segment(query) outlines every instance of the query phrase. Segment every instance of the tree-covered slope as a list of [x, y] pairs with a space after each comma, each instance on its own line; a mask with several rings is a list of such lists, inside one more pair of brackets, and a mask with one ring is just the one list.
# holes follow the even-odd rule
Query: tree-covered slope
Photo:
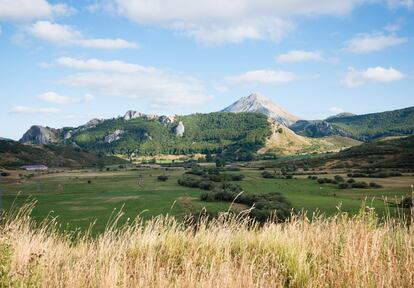
[[354, 138], [365, 141], [371, 139], [389, 136], [404, 135], [409, 135], [414, 134], [414, 107], [411, 107], [403, 109], [378, 113], [369, 114], [335, 118], [326, 120], [333, 125], [333, 126], [345, 131], [349, 132], [352, 136]]
[[79, 148], [67, 146], [45, 145], [34, 146], [32, 145], [26, 145], [13, 141], [0, 140], [0, 166], [5, 167], [18, 167], [29, 164], [43, 164], [52, 167], [86, 167], [110, 165], [117, 164], [121, 164], [127, 162], [124, 160], [116, 157], [99, 154], [90, 153]]
[[378, 138], [390, 136], [397, 136], [414, 134], [414, 107], [409, 107], [409, 108], [370, 114], [330, 118], [323, 120], [308, 121], [304, 120], [299, 121], [289, 127], [296, 133], [303, 136], [312, 137], [321, 137], [335, 135], [350, 137], [362, 141], [367, 141]]
[[[140, 117], [128, 120], [120, 118], [106, 120], [89, 129], [75, 133], [69, 140], [84, 148], [109, 153], [135, 154], [145, 155], [168, 154], [211, 153], [219, 153], [232, 146], [247, 147], [253, 152], [264, 145], [266, 139], [271, 133], [270, 126], [265, 115], [254, 113], [231, 113], [217, 112], [206, 114], [195, 114], [183, 116], [176, 116], [174, 122], [163, 122], [158, 119], [147, 119]], [[177, 130], [179, 123], [183, 125], [184, 131], [182, 135], [178, 135]]]

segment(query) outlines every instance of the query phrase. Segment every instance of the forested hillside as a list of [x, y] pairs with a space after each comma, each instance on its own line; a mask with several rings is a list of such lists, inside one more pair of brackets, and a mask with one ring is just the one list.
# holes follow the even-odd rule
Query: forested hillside
[[80, 148], [67, 146], [45, 145], [38, 146], [26, 145], [10, 140], [0, 140], [0, 166], [5, 167], [17, 167], [29, 164], [43, 164], [52, 167], [84, 167], [101, 166], [126, 163], [126, 161], [120, 158], [87, 152]]
[[414, 107], [411, 107], [403, 109], [378, 113], [335, 118], [326, 120], [334, 126], [351, 134], [353, 138], [363, 141], [382, 137], [400, 135], [409, 135], [414, 133]]
[[[265, 115], [254, 113], [230, 113], [218, 112], [206, 114], [196, 114], [176, 117], [174, 122], [168, 123], [153, 119], [136, 118], [129, 120], [121, 118], [106, 120], [87, 130], [76, 133], [69, 139], [83, 148], [115, 154], [117, 153], [128, 154], [152, 155], [161, 154], [220, 153], [227, 149], [255, 151], [264, 145], [266, 139], [271, 133], [270, 126]], [[181, 122], [185, 131], [181, 135], [177, 134], [177, 126]]]
[[390, 136], [395, 136], [410, 135], [414, 133], [414, 107], [409, 107], [409, 108], [370, 114], [333, 117], [323, 120], [313, 120], [309, 121], [305, 120], [301, 120], [290, 126], [293, 131], [299, 135], [316, 138], [335, 135], [350, 137], [362, 141], [367, 141], [378, 138]]

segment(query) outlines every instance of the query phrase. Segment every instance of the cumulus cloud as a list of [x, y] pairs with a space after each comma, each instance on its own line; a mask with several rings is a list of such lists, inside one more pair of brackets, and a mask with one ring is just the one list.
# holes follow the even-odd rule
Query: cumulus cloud
[[55, 4], [51, 4], [45, 0], [0, 0], [0, 21], [8, 21], [15, 22], [30, 21], [38, 19], [47, 19], [57, 15], [69, 15], [75, 12], [74, 8], [70, 7], [65, 4], [59, 3]]
[[379, 66], [377, 67], [368, 68], [365, 70], [357, 70], [353, 68], [349, 68], [347, 73], [343, 81], [346, 86], [351, 88], [360, 86], [367, 83], [373, 83], [375, 82], [384, 83], [402, 80], [405, 76], [403, 73], [391, 67], [389, 68], [384, 68]]
[[59, 109], [51, 107], [45, 108], [38, 108], [26, 106], [16, 106], [12, 108], [11, 108], [10, 112], [18, 114], [48, 114], [59, 113], [60, 111]]
[[57, 93], [52, 91], [48, 91], [38, 96], [37, 98], [43, 101], [52, 103], [57, 104], [72, 104], [84, 102], [88, 102], [93, 100], [93, 95], [87, 94], [83, 97], [73, 97], [61, 95]]
[[87, 38], [79, 31], [68, 25], [62, 25], [48, 21], [38, 21], [27, 27], [27, 32], [34, 37], [57, 45], [66, 46], [77, 46], [86, 48], [109, 49], [138, 48], [138, 44], [124, 40], [119, 38], [115, 39], [107, 38]]
[[115, 60], [111, 61], [105, 61], [98, 59], [90, 58], [92, 59], [81, 59], [69, 57], [61, 57], [56, 60], [54, 64], [58, 66], [75, 69], [81, 70], [92, 71], [98, 71], [122, 73], [147, 72], [155, 72], [159, 70], [152, 67], [147, 67], [126, 62], [122, 61]]
[[294, 50], [293, 50], [283, 54], [281, 54], [276, 57], [276, 61], [279, 63], [290, 63], [295, 62], [314, 61], [321, 61], [322, 57], [321, 52], [315, 51]]
[[215, 0], [200, 0], [196, 1], [178, 0], [167, 1], [163, 0], [112, 0], [114, 10], [131, 20], [144, 25], [152, 25], [174, 30], [191, 37], [201, 42], [213, 44], [224, 43], [235, 43], [253, 39], [254, 40], [261, 39], [278, 41], [295, 27], [291, 19], [296, 16], [339, 15], [344, 15], [350, 12], [354, 7], [362, 2], [361, 0], [316, 0], [312, 1], [304, 0], [289, 1], [281, 0], [231, 0], [227, 1]]
[[385, 35], [382, 33], [377, 33], [367, 34], [359, 34], [345, 43], [344, 51], [355, 53], [367, 53], [379, 51], [393, 46], [399, 45], [406, 42], [407, 40], [406, 38], [402, 38], [394, 35]]
[[177, 106], [190, 106], [204, 103], [212, 97], [205, 94], [203, 85], [200, 81], [194, 78], [176, 74], [172, 72], [152, 67], [143, 66], [131, 63], [116, 60], [110, 61], [106, 61], [99, 59], [82, 59], [66, 57], [62, 57], [57, 59], [53, 64], [73, 69], [80, 70], [76, 73], [66, 77], [61, 81], [66, 85], [83, 88], [96, 95], [102, 95], [124, 97], [148, 101], [153, 107], [157, 107], [167, 105], [172, 107]]
[[237, 75], [229, 76], [225, 80], [230, 84], [237, 85], [241, 84], [242, 85], [269, 84], [276, 84], [292, 82], [297, 79], [296, 75], [290, 72], [281, 70], [256, 70], [250, 71]]

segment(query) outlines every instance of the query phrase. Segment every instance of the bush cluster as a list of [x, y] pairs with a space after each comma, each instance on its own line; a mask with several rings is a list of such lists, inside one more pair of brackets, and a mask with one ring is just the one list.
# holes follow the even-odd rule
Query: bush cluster
[[168, 180], [168, 176], [164, 175], [159, 175], [157, 178], [158, 180], [164, 182]]
[[401, 172], [395, 171], [372, 171], [366, 170], [368, 171], [362, 171], [350, 173], [347, 174], [348, 177], [361, 178], [384, 178], [400, 176], [402, 175]]
[[293, 179], [293, 174], [287, 173], [282, 174], [278, 174], [275, 172], [271, 172], [266, 170], [261, 173], [261, 174], [263, 178], [272, 179]]
[[292, 208], [287, 199], [278, 193], [258, 194], [259, 195], [247, 193], [239, 194], [244, 190], [237, 184], [227, 182], [230, 181], [239, 181], [244, 178], [244, 174], [235, 174], [219, 173], [223, 170], [214, 168], [212, 169], [204, 169], [197, 167], [185, 173], [185, 174], [178, 179], [178, 184], [183, 186], [207, 190], [200, 195], [200, 200], [210, 202], [216, 201], [233, 202], [255, 207], [250, 213], [251, 217], [260, 222], [265, 222], [274, 212], [277, 220], [284, 220], [289, 216]]
[[319, 178], [315, 176], [310, 176], [307, 178], [315, 180], [320, 184], [324, 184], [326, 183], [338, 185], [337, 187], [340, 189], [350, 189], [354, 188], [361, 189], [367, 189], [371, 188], [375, 189], [378, 188], [382, 188], [383, 186], [377, 183], [373, 182], [368, 183], [363, 181], [356, 182], [353, 178], [351, 178], [346, 181], [345, 180], [342, 176], [338, 175], [337, 175], [333, 177], [335, 178], [334, 179], [328, 178]]
[[205, 192], [201, 195], [200, 199], [203, 201], [210, 201], [208, 202], [216, 201], [233, 202], [247, 205], [247, 206], [256, 208], [250, 212], [250, 216], [260, 222], [264, 222], [267, 220], [274, 214], [279, 222], [289, 217], [292, 207], [289, 201], [279, 193], [253, 194], [248, 193], [237, 196], [239, 192], [228, 189], [223, 190], [216, 190]]

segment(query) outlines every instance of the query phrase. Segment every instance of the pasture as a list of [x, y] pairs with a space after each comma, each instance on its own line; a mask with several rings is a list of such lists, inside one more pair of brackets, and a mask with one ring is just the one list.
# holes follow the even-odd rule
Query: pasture
[[[229, 202], [202, 202], [199, 197], [203, 190], [181, 186], [177, 184], [177, 180], [185, 171], [184, 169], [144, 168], [142, 169], [120, 169], [116, 171], [82, 170], [63, 170], [58, 173], [40, 174], [30, 178], [13, 175], [1, 184], [3, 208], [7, 210], [13, 205], [19, 206], [26, 201], [37, 200], [32, 216], [36, 219], [43, 219], [48, 216], [56, 217], [62, 228], [75, 229], [75, 228], [86, 229], [95, 221], [93, 231], [100, 232], [104, 230], [111, 216], [121, 209], [124, 213], [121, 223], [139, 215], [146, 220], [161, 214], [169, 214], [181, 219], [187, 215], [200, 212], [203, 208], [212, 213], [229, 210]], [[414, 184], [414, 176], [405, 176], [382, 179], [361, 179], [368, 182], [374, 181], [384, 186], [379, 189], [338, 189], [334, 184], [320, 184], [303, 176], [296, 176], [296, 179], [265, 179], [261, 177], [261, 170], [244, 169], [240, 172], [246, 176], [241, 182], [237, 182], [245, 191], [258, 194], [262, 193], [279, 192], [291, 202], [294, 209], [307, 211], [309, 216], [316, 211], [329, 215], [337, 213], [339, 207], [342, 212], [357, 213], [361, 207], [362, 201], [366, 199], [366, 204], [373, 207], [380, 217], [386, 213], [384, 202], [384, 196], [393, 201], [412, 194], [410, 184]], [[242, 204], [237, 204], [232, 207], [233, 211], [238, 212], [246, 208]], [[168, 175], [168, 180], [164, 182], [157, 180], [158, 175]], [[395, 215], [395, 208], [390, 207], [390, 214]], [[323, 175], [323, 177], [333, 177], [333, 175]]]

